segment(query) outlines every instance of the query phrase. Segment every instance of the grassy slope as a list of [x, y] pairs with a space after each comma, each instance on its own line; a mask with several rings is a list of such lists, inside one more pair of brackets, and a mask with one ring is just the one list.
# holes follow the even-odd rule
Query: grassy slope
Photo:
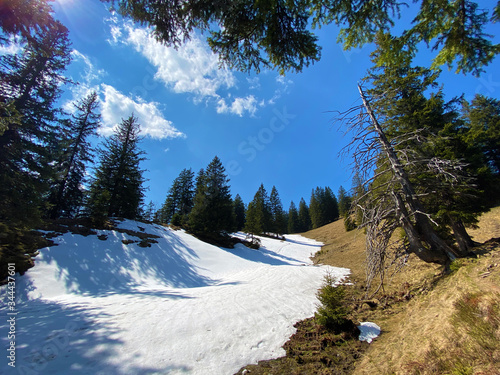
[[[307, 237], [321, 241], [326, 244], [315, 257], [315, 262], [350, 268], [353, 285], [350, 290], [350, 303], [353, 310], [353, 321], [374, 321], [382, 327], [382, 335], [364, 350], [354, 364], [343, 371], [322, 369], [319, 373], [330, 374], [500, 374], [496, 369], [500, 367], [500, 242], [490, 242], [477, 248], [478, 259], [459, 260], [455, 265], [458, 270], [450, 275], [442, 275], [439, 266], [424, 263], [412, 256], [403, 270], [392, 276], [393, 270], [389, 270], [384, 288], [372, 300], [366, 301], [364, 257], [364, 234], [359, 231], [345, 232], [342, 220], [303, 234]], [[253, 374], [315, 374], [299, 365], [293, 366], [294, 358], [262, 362], [259, 366], [246, 366]], [[500, 206], [481, 217], [480, 229], [469, 231], [476, 241], [483, 242], [495, 237], [500, 237]], [[304, 345], [293, 336], [285, 346]], [[302, 340], [308, 333], [301, 333], [300, 325], [296, 336]], [[324, 353], [316, 357], [324, 360]], [[347, 345], [347, 350], [353, 351], [351, 346]]]

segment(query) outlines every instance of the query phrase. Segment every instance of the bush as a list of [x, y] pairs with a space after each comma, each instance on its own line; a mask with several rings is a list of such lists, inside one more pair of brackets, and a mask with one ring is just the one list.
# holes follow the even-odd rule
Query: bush
[[344, 326], [347, 321], [348, 309], [345, 305], [345, 290], [343, 286], [336, 286], [334, 277], [328, 273], [324, 279], [324, 284], [317, 294], [317, 297], [321, 303], [316, 314], [316, 319], [319, 324], [330, 330], [337, 330], [343, 326]]
[[344, 219], [344, 226], [346, 230], [347, 231], [351, 231], [355, 229], [356, 229], [356, 223], [351, 216], [346, 216]]
[[176, 213], [172, 216], [171, 223], [172, 225], [178, 227], [182, 227], [182, 215], [180, 213]]

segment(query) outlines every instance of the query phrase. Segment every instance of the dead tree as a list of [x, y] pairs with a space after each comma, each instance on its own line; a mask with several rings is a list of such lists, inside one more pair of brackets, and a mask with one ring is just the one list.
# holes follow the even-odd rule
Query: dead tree
[[[354, 133], [352, 141], [342, 152], [353, 155], [355, 168], [362, 174], [366, 193], [354, 199], [354, 206], [363, 213], [363, 218], [360, 226], [366, 229], [367, 260], [367, 277], [369, 285], [377, 274], [383, 280], [387, 261], [391, 252], [397, 255], [413, 253], [423, 261], [447, 266], [457, 257], [466, 256], [465, 252], [448, 244], [435, 229], [436, 223], [425, 209], [411, 181], [409, 171], [419, 171], [445, 179], [450, 187], [463, 181], [461, 174], [464, 164], [436, 158], [424, 158], [411, 147], [411, 142], [424, 142], [424, 137], [421, 131], [416, 131], [388, 139], [383, 127], [378, 121], [362, 88], [358, 86], [363, 105], [353, 108], [341, 116], [341, 120], [348, 125], [348, 131]], [[405, 234], [404, 239], [395, 239], [394, 231], [398, 228], [402, 228]]]

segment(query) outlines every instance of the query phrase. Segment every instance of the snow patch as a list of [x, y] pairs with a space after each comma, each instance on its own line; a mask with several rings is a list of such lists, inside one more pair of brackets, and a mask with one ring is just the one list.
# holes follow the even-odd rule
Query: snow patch
[[359, 338], [360, 341], [365, 341], [369, 343], [371, 343], [373, 339], [377, 338], [380, 335], [381, 329], [378, 325], [372, 322], [361, 322], [359, 327], [358, 325], [358, 329], [359, 328], [361, 332]]
[[[66, 233], [56, 238], [57, 246], [43, 248], [35, 259], [36, 265], [23, 276], [16, 277], [16, 366], [26, 373], [131, 375], [138, 374], [233, 374], [245, 365], [285, 355], [282, 346], [295, 331], [293, 323], [314, 315], [317, 306], [316, 292], [321, 286], [325, 274], [329, 272], [341, 282], [349, 273], [348, 269], [313, 265], [310, 256], [321, 249], [321, 243], [296, 235], [287, 236], [285, 241], [261, 237], [261, 250], [253, 250], [239, 244], [232, 250], [207, 244], [181, 231], [127, 220], [119, 224], [118, 228], [158, 235], [157, 242], [146, 248], [138, 246], [137, 237], [118, 231], [97, 231], [108, 236], [106, 240], [100, 240], [96, 235], [84, 236]], [[0, 322], [0, 346], [8, 347], [8, 324], [6, 318]], [[10, 373], [10, 368], [2, 361], [0, 373]], [[0, 316], [7, 316], [6, 305], [0, 306]], [[0, 288], [0, 293], [6, 295], [5, 286]]]

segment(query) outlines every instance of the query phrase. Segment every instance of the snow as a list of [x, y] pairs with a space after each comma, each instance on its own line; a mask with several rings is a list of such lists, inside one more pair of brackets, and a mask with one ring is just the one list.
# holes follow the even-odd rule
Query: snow
[[[209, 245], [181, 231], [125, 220], [118, 227], [138, 231], [142, 226], [146, 233], [158, 235], [157, 243], [148, 248], [139, 247], [137, 243], [126, 245], [121, 240], [139, 240], [133, 236], [117, 231], [97, 231], [108, 236], [104, 242], [95, 235], [85, 237], [68, 233], [54, 239], [58, 245], [42, 249], [35, 259], [36, 266], [16, 279], [16, 369], [7, 366], [6, 360], [0, 361], [0, 374], [128, 374], [233, 374], [243, 366], [260, 360], [281, 357], [286, 353], [281, 347], [295, 331], [293, 324], [314, 314], [318, 302], [315, 295], [328, 271], [340, 281], [349, 273], [348, 269], [313, 265], [309, 257], [322, 248], [321, 243], [296, 235], [286, 236], [286, 241], [261, 237], [261, 250], [253, 250], [239, 244], [232, 250]], [[3, 303], [0, 312], [0, 341], [2, 348], [8, 348], [7, 308]], [[7, 291], [2, 287], [2, 297]]]
[[380, 335], [381, 329], [378, 325], [372, 322], [361, 322], [359, 327], [358, 325], [358, 329], [359, 328], [361, 332], [359, 338], [360, 341], [366, 341], [369, 343], [371, 343], [373, 339], [377, 338]]

